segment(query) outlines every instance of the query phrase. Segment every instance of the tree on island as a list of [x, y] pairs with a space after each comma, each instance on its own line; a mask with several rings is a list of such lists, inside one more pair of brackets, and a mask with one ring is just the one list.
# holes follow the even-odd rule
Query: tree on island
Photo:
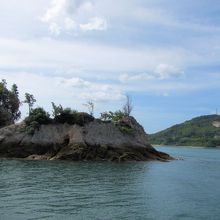
[[6, 80], [3, 79], [0, 83], [0, 127], [1, 127], [12, 124], [17, 120], [19, 119], [21, 114], [19, 110], [20, 104], [18, 88], [16, 84], [13, 84], [11, 90], [8, 89]]
[[[65, 123], [72, 125], [77, 124], [75, 125], [83, 126], [87, 123], [95, 120], [94, 116], [94, 103], [91, 101], [89, 101], [83, 105], [88, 108], [89, 114], [84, 112], [79, 112], [70, 108], [64, 108], [60, 105], [56, 105], [52, 102], [52, 117], [51, 119], [50, 114], [40, 107], [34, 109], [33, 107], [36, 101], [33, 95], [29, 93], [25, 93], [25, 100], [22, 102], [28, 104], [29, 110], [29, 116], [25, 118], [24, 122], [25, 122], [28, 133], [33, 134], [35, 130], [39, 128], [41, 124], [58, 123], [64, 124]], [[15, 121], [19, 119], [21, 114], [19, 110], [20, 104], [18, 88], [16, 84], [13, 84], [11, 90], [7, 89], [7, 83], [5, 79], [0, 82], [0, 127], [6, 126], [15, 123]], [[133, 129], [124, 122], [129, 121], [129, 117], [133, 108], [131, 103], [131, 99], [127, 94], [125, 104], [123, 105], [122, 110], [118, 110], [114, 112], [110, 111], [101, 113], [101, 121], [111, 121], [119, 125], [119, 129], [124, 132], [131, 133]]]
[[113, 112], [111, 111], [101, 113], [101, 115], [100, 119], [104, 121], [112, 121], [117, 122], [121, 120], [125, 117], [129, 117], [130, 116], [133, 109], [131, 98], [129, 95], [126, 95], [126, 101], [122, 108], [122, 110], [117, 110]]
[[130, 116], [131, 113], [133, 109], [131, 97], [128, 95], [126, 95], [126, 101], [123, 107], [123, 111], [126, 116]]
[[33, 95], [29, 93], [25, 93], [25, 98], [24, 103], [27, 103], [29, 108], [29, 116], [31, 112], [35, 102], [36, 102], [36, 100]]
[[86, 102], [88, 103], [82, 104], [86, 107], [87, 107], [88, 110], [90, 115], [93, 116], [94, 116], [94, 107], [95, 107], [93, 102], [91, 101]]

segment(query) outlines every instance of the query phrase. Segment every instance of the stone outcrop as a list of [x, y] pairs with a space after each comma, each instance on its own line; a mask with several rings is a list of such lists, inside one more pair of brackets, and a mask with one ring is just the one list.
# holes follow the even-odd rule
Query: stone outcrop
[[0, 129], [0, 157], [13, 158], [39, 159], [52, 160], [98, 160], [121, 161], [138, 161], [157, 160], [166, 161], [172, 159], [169, 155], [155, 150], [148, 142], [147, 135], [144, 130], [132, 116], [123, 120], [118, 123], [114, 123], [109, 121], [105, 122], [97, 119], [91, 122], [86, 123], [84, 126], [64, 124], [57, 124], [41, 125], [39, 129], [35, 130], [34, 134], [28, 134], [25, 130], [25, 124], [23, 123], [13, 125]]

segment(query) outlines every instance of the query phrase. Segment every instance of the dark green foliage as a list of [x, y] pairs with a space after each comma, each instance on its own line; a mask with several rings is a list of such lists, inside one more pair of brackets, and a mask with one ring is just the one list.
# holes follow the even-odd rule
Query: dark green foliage
[[1, 127], [12, 124], [13, 123], [11, 117], [11, 116], [8, 112], [4, 107], [0, 106], [0, 127]]
[[35, 130], [39, 129], [40, 125], [45, 124], [55, 123], [59, 123], [63, 124], [66, 123], [71, 125], [76, 124], [82, 126], [94, 120], [94, 117], [86, 113], [79, 113], [76, 111], [69, 108], [62, 109], [64, 108], [61, 105], [57, 106], [53, 103], [52, 102], [53, 108], [53, 114], [54, 118], [52, 120], [50, 117], [49, 113], [48, 113], [42, 108], [40, 108], [32, 109], [29, 115], [25, 120], [26, 126], [26, 131], [30, 134], [34, 134]]
[[119, 130], [123, 133], [130, 134], [132, 134], [134, 130], [132, 130], [134, 129], [126, 125], [122, 125], [124, 126], [119, 126]]
[[61, 105], [57, 106], [53, 103], [52, 104], [53, 110], [54, 122], [56, 123], [60, 123], [77, 124], [81, 126], [85, 125], [85, 124], [90, 122], [94, 120], [94, 118], [92, 115], [85, 113], [82, 112], [82, 113], [75, 111], [77, 110], [72, 110], [71, 108], [67, 108], [63, 109], [63, 108]]
[[75, 124], [76, 118], [76, 113], [78, 112], [69, 108], [62, 109], [64, 108], [60, 105], [56, 106], [52, 101], [52, 105], [53, 111], [52, 109], [52, 114], [54, 118], [55, 123], [62, 123]]
[[73, 110], [69, 108], [65, 108], [64, 110], [63, 108], [61, 109], [60, 110], [58, 114], [57, 112], [55, 118], [54, 116], [54, 121], [57, 123], [63, 123], [74, 124], [76, 123], [77, 111]]
[[26, 130], [29, 134], [33, 134], [36, 129], [39, 129], [40, 125], [44, 124], [48, 124], [51, 123], [50, 115], [42, 108], [36, 108], [31, 111], [29, 115], [25, 120], [26, 126], [27, 124]]
[[153, 144], [169, 145], [190, 146], [206, 146], [211, 147], [220, 146], [220, 128], [213, 126], [213, 122], [216, 121], [220, 121], [220, 116], [216, 115], [206, 115], [208, 116], [204, 116], [198, 117], [186, 122], [172, 127], [162, 131], [155, 134], [149, 135], [149, 141]]
[[124, 117], [118, 122], [116, 124], [119, 128], [119, 129], [122, 133], [131, 134], [129, 135], [133, 134], [134, 129], [133, 129], [131, 121], [131, 117], [130, 116], [126, 116]]
[[53, 110], [52, 108], [52, 114], [54, 118], [61, 114], [63, 111], [63, 107], [60, 105], [56, 106], [54, 102], [52, 102], [52, 106]]
[[90, 114], [83, 112], [79, 112], [77, 113], [76, 114], [76, 124], [81, 125], [79, 126], [83, 126], [88, 123], [94, 121], [95, 118]]
[[94, 117], [89, 114], [85, 113], [82, 112], [82, 113], [72, 110], [68, 108], [65, 108], [62, 113], [55, 117], [54, 120], [57, 123], [67, 123], [72, 125], [75, 124], [82, 126], [86, 125], [85, 124], [90, 122], [94, 120]]
[[20, 105], [19, 94], [18, 89], [16, 84], [13, 84], [12, 88], [11, 90], [7, 89], [7, 82], [4, 80], [3, 79], [0, 83], [0, 127], [12, 124], [17, 120], [20, 118], [20, 113], [19, 109]]

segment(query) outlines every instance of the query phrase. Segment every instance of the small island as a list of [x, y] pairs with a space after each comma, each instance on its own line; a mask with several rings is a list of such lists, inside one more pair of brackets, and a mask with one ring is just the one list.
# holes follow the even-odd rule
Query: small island
[[[4, 80], [0, 84], [1, 112], [0, 147], [0, 157], [5, 158], [19, 158], [35, 160], [76, 160], [115, 161], [119, 162], [124, 161], [145, 161], [152, 160], [167, 161], [174, 158], [165, 153], [158, 151], [151, 146], [148, 140], [148, 137], [143, 128], [130, 114], [132, 107], [128, 96], [123, 109], [113, 112], [112, 111], [101, 113], [100, 119], [93, 116], [94, 105], [91, 101], [86, 104], [90, 113], [79, 112], [70, 108], [64, 108], [60, 105], [52, 104], [53, 109], [52, 116], [41, 107], [33, 108], [33, 106], [36, 101], [33, 95], [26, 93], [24, 103], [27, 103], [29, 107], [29, 115], [21, 123], [14, 123], [20, 117], [17, 85], [13, 85], [12, 90], [8, 90]], [[7, 99], [3, 98], [7, 95]]]

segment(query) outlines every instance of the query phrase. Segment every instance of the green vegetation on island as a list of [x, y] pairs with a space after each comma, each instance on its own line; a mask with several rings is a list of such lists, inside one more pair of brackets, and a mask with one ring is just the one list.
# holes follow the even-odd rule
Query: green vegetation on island
[[[34, 108], [36, 101], [35, 96], [29, 93], [25, 93], [25, 99], [20, 102], [18, 88], [16, 84], [13, 84], [11, 90], [8, 89], [6, 80], [3, 79], [0, 83], [0, 127], [4, 127], [15, 123], [19, 118], [20, 120], [21, 113], [19, 109], [23, 103], [28, 105], [28, 116], [24, 119], [25, 125], [25, 129], [27, 133], [33, 135], [35, 131], [39, 129], [41, 125], [54, 124], [64, 124], [75, 125], [83, 126], [91, 121], [95, 120], [94, 115], [94, 103], [91, 101], [86, 102], [88, 103], [82, 104], [88, 109], [88, 113], [83, 112], [79, 112], [76, 110], [68, 107], [64, 109], [62, 105], [57, 105], [52, 102], [52, 114], [49, 113], [41, 107]], [[99, 120], [107, 123], [112, 122], [119, 127], [119, 130], [124, 133], [132, 134], [133, 130], [130, 125], [128, 120], [126, 123], [124, 119], [129, 118], [132, 110], [132, 106], [131, 99], [127, 95], [125, 104], [123, 106], [122, 110], [118, 110], [114, 112], [110, 111], [101, 113]]]
[[194, 118], [181, 124], [175, 125], [169, 128], [154, 134], [149, 135], [149, 141], [151, 144], [164, 145], [187, 146], [198, 146], [213, 147], [220, 146], [220, 116], [218, 115], [205, 115], [207, 116], [202, 116]]

